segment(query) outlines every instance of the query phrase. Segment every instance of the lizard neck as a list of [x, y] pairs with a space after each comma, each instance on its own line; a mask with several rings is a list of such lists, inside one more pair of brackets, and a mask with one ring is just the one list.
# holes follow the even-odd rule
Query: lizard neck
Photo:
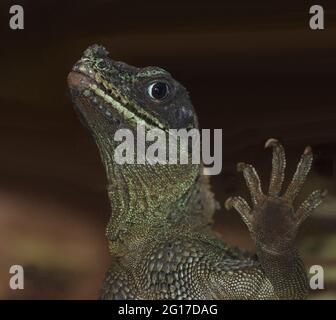
[[[207, 188], [204, 182], [205, 178], [200, 175], [201, 165], [162, 165], [118, 164], [114, 161], [113, 148], [106, 139], [103, 143], [98, 143], [102, 159], [106, 172], [108, 185], [107, 189], [112, 211], [107, 228], [107, 237], [110, 243], [110, 250], [113, 255], [119, 252], [129, 252], [130, 247], [136, 247], [143, 241], [148, 241], [150, 234], [155, 234], [157, 230], [170, 229], [174, 225], [181, 224], [196, 225], [207, 224], [208, 222], [204, 214], [204, 208], [210, 211], [213, 206], [204, 203], [213, 198], [204, 196]], [[128, 250], [124, 249], [126, 245]]]

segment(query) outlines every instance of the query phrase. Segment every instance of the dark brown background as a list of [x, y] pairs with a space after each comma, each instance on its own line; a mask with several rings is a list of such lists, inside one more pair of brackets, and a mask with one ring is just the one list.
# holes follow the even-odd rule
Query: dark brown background
[[[213, 179], [217, 199], [222, 203], [229, 195], [246, 193], [243, 181], [235, 171], [236, 161], [246, 161], [254, 163], [267, 183], [270, 169], [270, 151], [263, 152], [263, 144], [268, 137], [277, 137], [284, 142], [287, 150], [290, 176], [305, 145], [312, 144], [316, 154], [313, 172], [302, 194], [306, 196], [313, 188], [328, 187], [330, 195], [326, 202], [303, 227], [300, 233], [300, 246], [307, 265], [320, 264], [325, 267], [326, 289], [312, 294], [316, 298], [336, 298], [336, 214], [335, 210], [336, 140], [335, 80], [336, 68], [336, 1], [300, 1], [284, 0], [200, 2], [171, 0], [167, 1], [65, 1], [56, 0], [2, 1], [0, 7], [1, 50], [0, 57], [0, 298], [96, 298], [105, 271], [109, 262], [104, 230], [109, 214], [109, 208], [105, 191], [105, 178], [95, 145], [74, 114], [66, 85], [66, 77], [71, 67], [89, 44], [98, 43], [105, 45], [114, 58], [139, 66], [158, 65], [167, 69], [189, 89], [203, 128], [223, 128], [223, 173]], [[237, 214], [223, 210], [216, 215], [216, 227], [230, 243], [253, 249], [248, 233]], [[20, 264], [25, 267], [25, 290], [13, 292], [8, 287], [9, 265]], [[25, 30], [13, 31], [8, 28], [9, 8], [11, 4], [22, 4], [25, 10]], [[322, 4], [325, 10], [325, 31], [313, 31], [309, 29], [309, 7], [313, 4]]]

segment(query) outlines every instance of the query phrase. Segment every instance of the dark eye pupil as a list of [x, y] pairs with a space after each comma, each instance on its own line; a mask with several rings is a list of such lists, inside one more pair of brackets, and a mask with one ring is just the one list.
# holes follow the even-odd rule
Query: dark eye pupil
[[167, 96], [168, 92], [168, 86], [166, 83], [162, 82], [158, 82], [153, 84], [150, 86], [150, 91], [149, 93], [151, 97], [158, 100], [162, 100], [163, 99]]

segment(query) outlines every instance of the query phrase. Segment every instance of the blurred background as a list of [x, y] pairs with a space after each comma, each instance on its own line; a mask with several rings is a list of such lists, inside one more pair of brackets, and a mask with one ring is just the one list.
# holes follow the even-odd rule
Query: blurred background
[[[223, 170], [221, 175], [212, 178], [214, 192], [222, 206], [227, 196], [239, 194], [247, 196], [242, 177], [235, 170], [237, 161], [250, 162], [256, 166], [264, 182], [268, 184], [272, 153], [262, 150], [268, 137], [279, 138], [285, 145], [288, 159], [287, 178], [291, 177], [304, 146], [311, 144], [315, 152], [314, 168], [298, 201], [304, 199], [313, 189], [328, 188], [329, 195], [325, 202], [302, 227], [299, 236], [299, 247], [308, 268], [316, 264], [323, 266], [325, 273], [325, 289], [312, 291], [311, 299], [336, 299], [336, 115], [335, 86], [336, 64], [336, 1], [265, 0], [245, 1], [141, 1], [133, 2], [100, 0], [90, 1], [73, 0], [69, 1], [51, 0], [1, 1], [0, 8], [0, 149], [0, 299], [96, 299], [105, 272], [110, 262], [105, 235], [105, 227], [110, 213], [105, 188], [105, 176], [94, 142], [75, 116], [65, 80], [68, 73], [85, 48], [94, 43], [104, 44], [114, 58], [138, 66], [158, 65], [166, 69], [188, 88], [203, 128], [223, 128]], [[216, 215], [216, 228], [229, 243], [253, 250], [249, 235], [238, 214], [221, 209]], [[313, 31], [309, 28], [309, 7], [314, 4], [323, 5], [325, 12], [325, 30]], [[25, 12], [25, 30], [9, 30], [9, 7], [14, 4], [23, 5]], [[25, 268], [25, 290], [9, 290], [9, 267], [15, 263]]]

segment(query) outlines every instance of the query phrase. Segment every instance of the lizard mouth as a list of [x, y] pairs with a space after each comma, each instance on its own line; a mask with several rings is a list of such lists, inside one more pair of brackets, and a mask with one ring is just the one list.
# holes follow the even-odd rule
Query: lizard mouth
[[[111, 109], [111, 101], [115, 104], [121, 105], [121, 100], [116, 96], [112, 96], [110, 92], [108, 93], [105, 87], [95, 79], [92, 71], [85, 72], [81, 70], [77, 62], [68, 76], [68, 84], [72, 92], [75, 92], [74, 96], [87, 100], [92, 107], [109, 120], [113, 120], [119, 124], [121, 120], [117, 118], [115, 113]], [[78, 106], [77, 108], [81, 112], [80, 108]], [[108, 98], [110, 101], [109, 103]]]

